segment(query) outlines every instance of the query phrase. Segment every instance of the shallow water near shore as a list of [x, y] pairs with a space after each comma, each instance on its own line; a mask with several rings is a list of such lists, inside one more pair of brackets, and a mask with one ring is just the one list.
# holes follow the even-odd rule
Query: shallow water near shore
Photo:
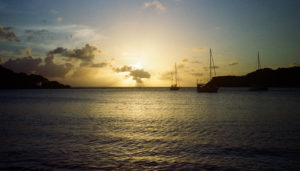
[[179, 91], [171, 91], [167, 88], [108, 88], [104, 89], [28, 90], [0, 90], [0, 169], [9, 170], [25, 170], [48, 169], [52, 170], [63, 169], [85, 170], [94, 169], [149, 169], [153, 170], [196, 169], [247, 169], [254, 170], [269, 169], [296, 170], [300, 169], [300, 89], [271, 89], [265, 92], [250, 92], [245, 88], [221, 88], [217, 94], [197, 93], [195, 88], [184, 88]]

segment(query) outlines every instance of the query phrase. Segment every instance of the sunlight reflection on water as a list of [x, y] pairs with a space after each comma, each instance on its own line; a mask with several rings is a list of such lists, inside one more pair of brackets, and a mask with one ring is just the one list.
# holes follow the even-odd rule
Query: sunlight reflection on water
[[216, 94], [197, 94], [194, 89], [184, 89], [178, 92], [172, 92], [165, 88], [133, 89], [82, 89], [60, 90], [0, 90], [0, 117], [0, 140], [0, 169], [7, 169], [93, 169], [218, 169], [292, 169], [299, 168], [300, 148], [299, 144], [300, 140], [300, 108], [298, 104], [300, 97], [300, 91], [296, 89], [288, 89], [284, 91], [273, 90], [259, 94], [241, 89], [222, 89]]

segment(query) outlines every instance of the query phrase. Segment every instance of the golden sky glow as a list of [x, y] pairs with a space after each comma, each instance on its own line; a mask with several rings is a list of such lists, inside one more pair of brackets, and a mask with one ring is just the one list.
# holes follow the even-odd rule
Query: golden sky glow
[[[170, 86], [171, 81], [170, 74], [176, 61], [178, 68], [178, 74], [181, 86], [195, 86], [197, 79], [204, 83], [208, 81], [209, 48], [212, 48], [216, 67], [217, 75], [241, 75], [256, 70], [256, 53], [260, 50], [262, 67], [268, 67], [273, 68], [299, 65], [299, 54], [297, 44], [299, 44], [299, 11], [295, 6], [300, 5], [296, 2], [286, 2], [282, 1], [270, 2], [255, 1], [251, 2], [243, 2], [229, 1], [225, 2], [211, 1], [164, 0], [96, 1], [47, 1], [41, 2], [37, 1], [19, 2], [24, 5], [16, 5], [17, 2], [1, 1], [0, 30], [0, 58], [3, 65], [17, 72], [22, 72], [40, 74], [52, 80], [56, 80], [74, 86]], [[60, 2], [59, 8], [55, 4]]]

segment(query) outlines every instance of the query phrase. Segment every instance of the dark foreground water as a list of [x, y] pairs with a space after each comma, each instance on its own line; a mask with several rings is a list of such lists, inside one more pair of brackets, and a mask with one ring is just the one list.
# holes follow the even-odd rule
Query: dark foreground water
[[192, 169], [196, 170], [203, 169], [235, 169], [262, 170], [266, 169], [295, 170], [300, 170], [300, 89], [272, 89], [267, 92], [249, 92], [245, 89], [220, 89], [219, 93], [213, 94], [199, 94], [195, 92], [195, 88], [172, 92], [165, 88], [132, 88], [130, 89], [80, 89], [58, 90], [0, 90], [0, 169], [7, 170], [72, 170], [109, 169], [132, 170], [140, 170], [144, 169], [157, 170]]

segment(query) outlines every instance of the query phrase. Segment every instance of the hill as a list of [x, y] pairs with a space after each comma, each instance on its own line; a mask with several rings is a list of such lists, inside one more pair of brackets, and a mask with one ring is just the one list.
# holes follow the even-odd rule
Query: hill
[[252, 85], [258, 84], [262, 84], [269, 87], [300, 87], [300, 67], [293, 67], [289, 68], [279, 68], [275, 70], [274, 70], [267, 68], [261, 69], [247, 74], [243, 76], [221, 76], [215, 77], [207, 84], [210, 84], [221, 87], [248, 87]]
[[50, 81], [47, 79], [39, 75], [32, 74], [28, 75], [24, 73], [16, 73], [0, 65], [0, 77], [1, 81], [0, 88], [3, 89], [61, 89], [70, 88], [70, 86], [61, 84], [59, 82], [55, 81]]

